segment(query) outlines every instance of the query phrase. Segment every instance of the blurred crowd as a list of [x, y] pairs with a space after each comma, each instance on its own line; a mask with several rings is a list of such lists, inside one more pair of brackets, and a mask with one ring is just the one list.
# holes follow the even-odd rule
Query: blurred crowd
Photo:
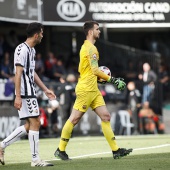
[[[127, 84], [127, 88], [125, 92], [118, 94], [120, 97], [115, 99], [121, 100], [124, 105], [120, 110], [125, 110], [130, 116], [130, 121], [133, 125], [133, 129], [131, 134], [143, 134], [164, 133], [165, 128], [162, 119], [162, 108], [164, 103], [168, 98], [168, 92], [170, 91], [169, 84], [169, 71], [168, 67], [166, 63], [162, 61], [159, 65], [158, 70], [153, 70], [149, 62], [142, 63], [140, 70], [142, 70], [139, 72], [135, 70], [138, 70], [132, 60], [127, 63], [127, 69], [124, 76]], [[61, 121], [60, 126], [62, 126], [68, 118], [70, 113], [71, 108], [75, 97], [74, 89], [78, 78], [78, 75], [74, 68], [66, 66], [62, 56], [57, 56], [51, 51], [49, 51], [44, 59], [39, 51], [35, 57], [36, 63], [35, 70], [42, 80], [49, 86], [54, 90], [58, 98], [56, 103], [49, 103], [44, 97], [40, 90], [37, 94], [41, 112], [42, 132], [49, 133], [49, 124], [53, 134], [57, 134], [58, 130], [62, 127], [58, 127], [58, 121]], [[8, 36], [4, 37], [1, 33], [0, 36], [0, 79], [5, 79], [5, 86], [4, 95], [9, 96], [14, 93], [14, 85], [13, 62], [13, 55], [15, 47], [19, 44], [19, 41], [15, 31], [10, 31]], [[115, 91], [108, 93], [105, 85], [100, 85], [99, 87], [103, 96], [105, 97], [107, 103], [107, 99], [109, 99], [112, 101], [114, 95], [116, 95]], [[117, 126], [118, 123], [115, 124], [116, 133], [120, 135], [120, 129]], [[119, 122], [122, 116], [117, 114], [116, 117], [116, 121]], [[59, 120], [58, 114], [62, 115], [61, 116], [61, 120]], [[123, 130], [121, 134], [126, 134]], [[109, 93], [112, 97], [108, 97]], [[123, 96], [121, 99], [121, 94]]]
[[[165, 63], [160, 63], [157, 73], [153, 70], [152, 69], [150, 64], [146, 62], [147, 63], [143, 63], [142, 67], [142, 71], [141, 73], [131, 72], [127, 74], [129, 81], [127, 85], [127, 89], [128, 91], [126, 101], [126, 106], [122, 106], [124, 107], [119, 109], [121, 110], [125, 110], [128, 112], [126, 113], [130, 115], [130, 123], [133, 123], [133, 125], [131, 124], [128, 125], [133, 127], [133, 130], [131, 134], [137, 135], [138, 134], [151, 134], [160, 133], [160, 134], [164, 133], [165, 129], [165, 127], [163, 121], [163, 116], [162, 111], [164, 103], [168, 99], [169, 83], [169, 78], [168, 69]], [[119, 114], [119, 120], [121, 120], [121, 114]], [[119, 129], [118, 128], [117, 133], [119, 133]], [[120, 132], [123, 133], [125, 132]]]

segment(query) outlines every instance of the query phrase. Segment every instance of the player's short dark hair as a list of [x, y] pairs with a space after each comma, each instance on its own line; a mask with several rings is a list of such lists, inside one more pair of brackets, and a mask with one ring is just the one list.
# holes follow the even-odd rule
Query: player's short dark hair
[[32, 37], [34, 34], [39, 33], [40, 33], [43, 28], [43, 25], [41, 23], [35, 22], [30, 23], [27, 27], [26, 31], [27, 35], [27, 37]]
[[99, 23], [95, 21], [86, 21], [84, 24], [83, 29], [86, 36], [87, 36], [89, 30], [91, 30], [94, 26], [95, 25], [99, 25]]

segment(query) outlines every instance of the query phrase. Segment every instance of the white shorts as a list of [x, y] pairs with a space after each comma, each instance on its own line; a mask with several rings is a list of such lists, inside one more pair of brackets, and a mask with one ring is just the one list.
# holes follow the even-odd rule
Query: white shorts
[[40, 115], [39, 110], [39, 108], [38, 103], [36, 98], [27, 98], [25, 99], [26, 98], [22, 99], [22, 106], [20, 110], [18, 110], [18, 112], [20, 119], [24, 119], [32, 117], [35, 117]]

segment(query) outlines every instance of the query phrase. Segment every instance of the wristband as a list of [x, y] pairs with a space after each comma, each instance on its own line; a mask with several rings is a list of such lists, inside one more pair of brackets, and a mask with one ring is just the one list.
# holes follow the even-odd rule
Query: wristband
[[114, 77], [108, 77], [110, 78], [106, 81], [109, 83], [114, 83], [115, 79]]

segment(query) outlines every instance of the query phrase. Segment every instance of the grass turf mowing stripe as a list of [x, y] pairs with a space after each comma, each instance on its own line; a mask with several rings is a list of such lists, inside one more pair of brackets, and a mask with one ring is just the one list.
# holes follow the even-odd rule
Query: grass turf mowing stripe
[[[69, 158], [73, 159], [77, 159], [93, 156], [100, 155], [111, 154], [111, 150], [110, 152], [104, 152], [98, 153], [88, 154], [72, 157]], [[164, 144], [160, 145], [154, 146], [142, 148], [137, 148], [133, 149], [133, 151], [146, 150], [160, 148], [165, 147], [169, 147], [170, 145], [170, 144]], [[46, 160], [47, 161], [52, 161], [57, 160], [58, 161], [61, 159], [54, 158], [56, 159]], [[8, 164], [16, 164], [20, 162], [18, 162], [11, 162]], [[24, 162], [22, 160], [22, 163], [29, 163], [28, 161], [24, 161]], [[133, 155], [133, 152], [132, 153]]]
[[[99, 155], [110, 154], [111, 154], [111, 150], [110, 152], [105, 152], [97, 153], [82, 155], [73, 157], [69, 157], [72, 159], [85, 158], [86, 157]], [[154, 149], [159, 148], [166, 147], [170, 146], [170, 144], [161, 144], [163, 145], [151, 146], [152, 147], [139, 148], [133, 149], [133, 151], [146, 150], [150, 149]], [[55, 158], [57, 159], [51, 159], [54, 160], [61, 160], [59, 159]], [[48, 161], [50, 161], [49, 159]]]

